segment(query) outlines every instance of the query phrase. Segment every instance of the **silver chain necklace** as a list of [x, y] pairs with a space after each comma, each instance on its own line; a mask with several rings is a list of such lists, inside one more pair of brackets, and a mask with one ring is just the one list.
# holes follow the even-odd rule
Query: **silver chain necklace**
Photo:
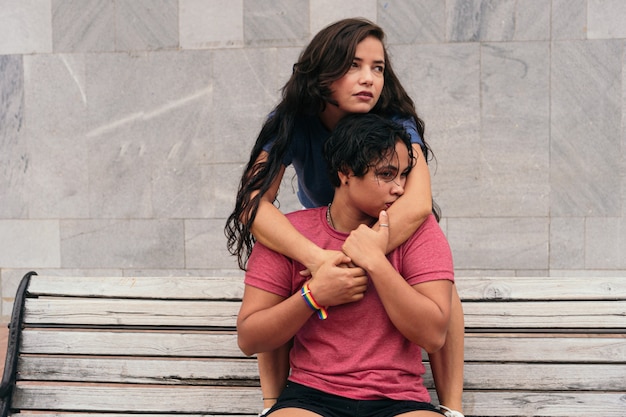
[[326, 215], [326, 219], [328, 224], [334, 229], [335, 229], [334, 223], [330, 212], [331, 206], [332, 203], [329, 203]]

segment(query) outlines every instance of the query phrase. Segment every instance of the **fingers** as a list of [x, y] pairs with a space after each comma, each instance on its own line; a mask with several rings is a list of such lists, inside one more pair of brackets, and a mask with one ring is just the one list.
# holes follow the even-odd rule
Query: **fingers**
[[349, 265], [351, 262], [351, 258], [345, 254], [339, 251], [333, 262], [334, 266], [342, 266], [342, 264], [344, 264]]
[[389, 225], [389, 221], [387, 212], [383, 209], [379, 214], [379, 230], [388, 232]]

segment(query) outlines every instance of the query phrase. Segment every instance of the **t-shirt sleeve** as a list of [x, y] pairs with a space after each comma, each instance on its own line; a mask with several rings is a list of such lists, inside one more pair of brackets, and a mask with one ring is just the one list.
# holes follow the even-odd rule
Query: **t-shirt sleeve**
[[288, 258], [281, 254], [270, 249], [258, 242], [254, 246], [248, 262], [244, 280], [245, 284], [261, 289], [286, 298], [291, 295], [291, 280], [293, 268], [293, 264]]
[[410, 136], [411, 138], [411, 143], [418, 144], [422, 147], [425, 145], [422, 138], [418, 132], [416, 122], [412, 117], [392, 117], [392, 120], [399, 124], [401, 124]]
[[[282, 159], [282, 163], [283, 165], [288, 166], [292, 164], [293, 156], [293, 150], [289, 147], [288, 147]], [[276, 140], [276, 137], [274, 137], [266, 143], [263, 147], [263, 150], [269, 153]], [[273, 116], [273, 112], [267, 116], [266, 123], [269, 118]]]
[[439, 225], [433, 215], [430, 215], [424, 222], [412, 237], [408, 239], [404, 246], [402, 274], [410, 285], [414, 285], [425, 282], [446, 279], [454, 282], [454, 271], [452, 253], [448, 242]]

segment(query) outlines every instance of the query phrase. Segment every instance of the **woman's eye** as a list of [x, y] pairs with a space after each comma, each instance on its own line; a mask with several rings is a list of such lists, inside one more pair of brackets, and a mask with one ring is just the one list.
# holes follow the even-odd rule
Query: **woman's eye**
[[389, 181], [392, 180], [396, 177], [396, 173], [395, 172], [387, 171], [383, 171], [379, 173], [376, 175], [385, 181]]
[[373, 68], [375, 72], [383, 73], [384, 71], [384, 67], [382, 66], [377, 66]]

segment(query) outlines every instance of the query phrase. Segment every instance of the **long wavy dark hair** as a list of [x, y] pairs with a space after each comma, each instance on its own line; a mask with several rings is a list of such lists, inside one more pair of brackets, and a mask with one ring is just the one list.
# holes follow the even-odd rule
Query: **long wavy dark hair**
[[[331, 84], [347, 73], [355, 56], [357, 45], [367, 37], [373, 36], [383, 43], [385, 64], [384, 73], [384, 85], [379, 99], [371, 112], [386, 117], [397, 115], [414, 118], [419, 135], [424, 139], [424, 123], [417, 115], [413, 101], [406, 92], [393, 70], [384, 42], [385, 34], [381, 27], [365, 19], [344, 19], [328, 26], [320, 31], [302, 52], [293, 67], [293, 73], [282, 89], [282, 99], [264, 123], [253, 147], [239, 185], [234, 209], [227, 220], [224, 231], [227, 238], [227, 246], [231, 254], [237, 256], [239, 267], [244, 271], [255, 240], [250, 231], [256, 217], [261, 198], [268, 190], [281, 169], [283, 157], [290, 144], [295, 123], [299, 116], [320, 114], [332, 100]], [[273, 140], [266, 162], [256, 162], [265, 145]], [[424, 140], [423, 150], [427, 161], [430, 149]], [[259, 191], [254, 197], [250, 197], [255, 191]]]

